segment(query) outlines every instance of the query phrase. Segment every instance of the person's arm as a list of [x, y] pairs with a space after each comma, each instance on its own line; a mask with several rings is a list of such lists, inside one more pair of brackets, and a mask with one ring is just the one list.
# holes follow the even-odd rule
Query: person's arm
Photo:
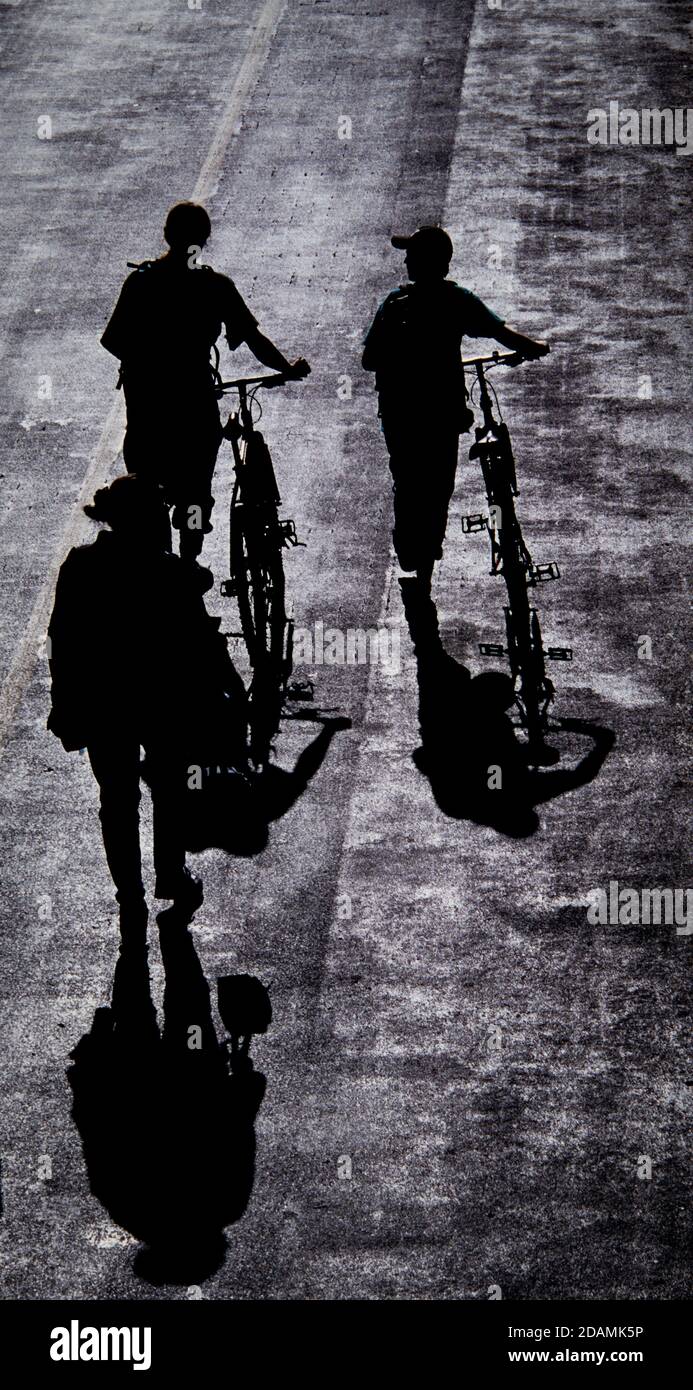
[[222, 287], [223, 303], [222, 314], [227, 342], [233, 352], [244, 342], [263, 365], [292, 379], [301, 379], [309, 374], [310, 366], [304, 358], [298, 358], [292, 364], [271, 340], [259, 331], [257, 321], [232, 280], [227, 277], [219, 277]]
[[112, 314], [100, 340], [101, 344], [107, 351], [121, 361], [127, 353], [127, 346], [130, 334], [132, 320], [133, 294], [133, 282], [136, 272], [126, 279], [123, 285], [118, 299]]
[[301, 379], [308, 375], [311, 369], [307, 361], [303, 358], [299, 358], [291, 363], [285, 356], [256, 326], [245, 337], [246, 344], [260, 362], [272, 370], [279, 372], [293, 379]]
[[364, 348], [362, 358], [362, 366], [364, 370], [373, 372], [377, 371], [379, 364], [382, 335], [382, 322], [383, 316], [382, 305], [378, 309], [364, 341]]
[[533, 339], [515, 330], [505, 323], [495, 329], [493, 336], [497, 342], [511, 350], [516, 352], [526, 358], [535, 359], [550, 353], [550, 345], [543, 341]]
[[90, 647], [88, 616], [85, 611], [85, 598], [91, 591], [85, 579], [79, 550], [72, 550], [63, 563], [58, 578], [53, 609], [48, 627], [47, 640], [48, 661], [51, 677], [51, 707], [46, 726], [62, 743], [67, 752], [85, 747], [88, 740], [88, 686], [87, 672]]
[[557, 721], [562, 730], [585, 735], [592, 738], [594, 745], [574, 768], [559, 769], [535, 772], [532, 777], [534, 791], [532, 805], [538, 805], [584, 785], [595, 779], [614, 746], [617, 737], [611, 729], [577, 718], [565, 717]]
[[503, 346], [527, 358], [540, 358], [550, 351], [549, 345], [542, 341], [535, 340], [513, 329], [472, 291], [463, 291], [464, 331], [467, 336], [492, 338]]

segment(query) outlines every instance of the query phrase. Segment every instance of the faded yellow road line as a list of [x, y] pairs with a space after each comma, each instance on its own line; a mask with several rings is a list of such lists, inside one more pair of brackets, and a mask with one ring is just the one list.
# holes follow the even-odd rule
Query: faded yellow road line
[[[43, 584], [38, 593], [25, 631], [17, 647], [11, 666], [0, 693], [0, 757], [4, 751], [20, 702], [32, 676], [38, 654], [43, 644], [59, 570], [67, 551], [86, 537], [87, 526], [81, 507], [91, 499], [96, 488], [104, 485], [121, 446], [124, 424], [124, 403], [119, 393], [108, 415], [94, 455], [83, 481], [77, 501], [55, 550]], [[214, 196], [222, 170], [225, 154], [267, 58], [272, 40], [288, 0], [266, 0], [260, 11], [252, 32], [252, 37], [192, 193], [193, 200], [204, 201]]]

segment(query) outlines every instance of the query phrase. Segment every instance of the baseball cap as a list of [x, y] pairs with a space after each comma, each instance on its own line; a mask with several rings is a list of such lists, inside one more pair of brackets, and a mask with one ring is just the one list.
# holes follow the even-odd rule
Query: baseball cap
[[442, 228], [435, 226], [422, 226], [410, 235], [396, 235], [391, 237], [391, 243], [396, 249], [407, 250], [413, 247], [440, 260], [450, 260], [453, 253], [453, 243], [447, 232]]

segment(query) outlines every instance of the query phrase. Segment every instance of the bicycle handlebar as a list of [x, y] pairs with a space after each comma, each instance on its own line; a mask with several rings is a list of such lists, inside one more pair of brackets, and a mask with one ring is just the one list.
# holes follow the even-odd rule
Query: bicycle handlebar
[[474, 367], [487, 364], [490, 365], [500, 364], [510, 366], [518, 365], [522, 363], [533, 359], [524, 356], [518, 352], [513, 352], [501, 353], [494, 351], [492, 353], [472, 358], [461, 358], [463, 367]]
[[252, 377], [245, 377], [218, 383], [216, 390], [220, 394], [228, 390], [251, 386], [260, 387], [258, 386], [275, 387], [301, 378], [294, 378], [282, 373]]

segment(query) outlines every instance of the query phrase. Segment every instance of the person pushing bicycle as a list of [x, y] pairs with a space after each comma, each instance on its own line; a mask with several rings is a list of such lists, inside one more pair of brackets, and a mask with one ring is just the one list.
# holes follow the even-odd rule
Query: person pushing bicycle
[[[438, 226], [422, 226], [410, 236], [392, 236], [392, 246], [406, 252], [405, 263], [410, 283], [398, 287], [381, 302], [365, 339], [362, 366], [374, 374], [381, 420], [393, 478], [394, 518], [393, 542], [401, 569], [415, 572], [420, 584], [429, 589], [435, 562], [441, 558], [449, 504], [454, 488], [460, 434], [470, 429], [474, 416], [467, 406], [461, 354], [462, 337], [489, 337], [526, 358], [538, 358], [549, 352], [549, 346], [513, 330], [475, 294], [447, 277], [454, 246], [448, 234]], [[431, 379], [436, 397], [426, 409], [416, 405], [424, 379]]]
[[[212, 231], [209, 216], [201, 205], [180, 201], [169, 210], [163, 231], [169, 250], [157, 259], [138, 265], [125, 281], [100, 343], [120, 361], [127, 416], [123, 455], [127, 471], [161, 485], [175, 527], [180, 533], [180, 555], [195, 565], [202, 549], [204, 534], [211, 531], [212, 479], [222, 434], [210, 352], [223, 330], [231, 351], [245, 343], [262, 364], [297, 381], [311, 371], [304, 358], [292, 362], [260, 331], [256, 320], [232, 280], [196, 260]], [[202, 571], [207, 581], [211, 585], [211, 573]]]

